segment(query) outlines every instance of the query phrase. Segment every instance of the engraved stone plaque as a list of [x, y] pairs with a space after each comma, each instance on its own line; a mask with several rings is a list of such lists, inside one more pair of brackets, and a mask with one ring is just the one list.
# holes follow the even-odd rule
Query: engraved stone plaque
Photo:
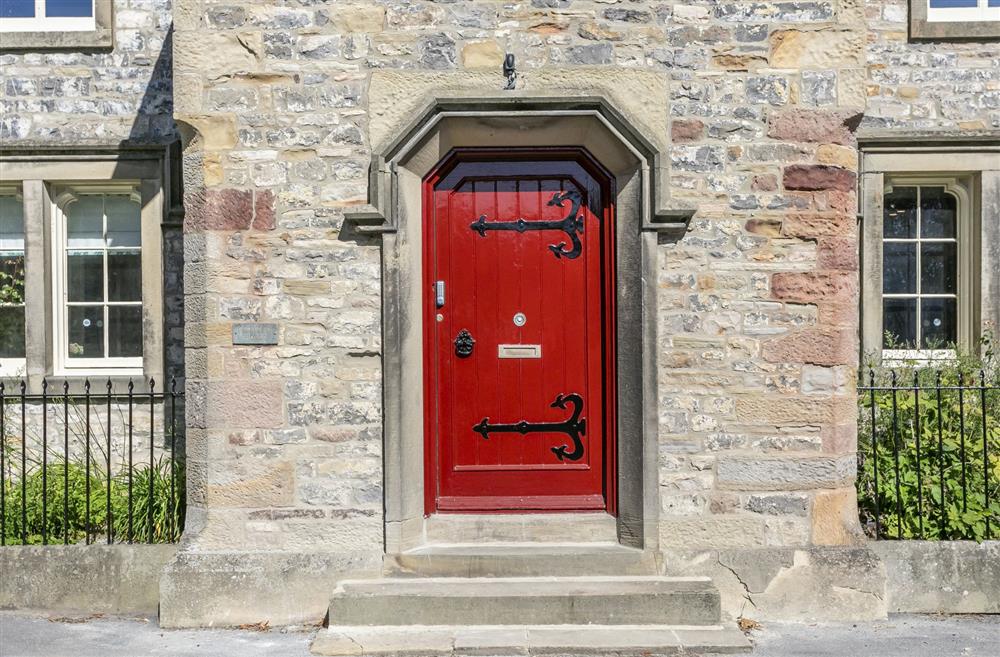
[[278, 328], [277, 324], [271, 323], [242, 323], [232, 325], [232, 343], [235, 345], [278, 345]]

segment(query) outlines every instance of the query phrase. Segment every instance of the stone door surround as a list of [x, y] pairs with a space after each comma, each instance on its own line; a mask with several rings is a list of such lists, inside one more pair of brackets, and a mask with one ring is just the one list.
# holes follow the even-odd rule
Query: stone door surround
[[[666, 79], [653, 72], [576, 68], [571, 70], [549, 69], [524, 76], [522, 89], [503, 93], [501, 73], [470, 72], [444, 73], [381, 71], [373, 73], [368, 94], [372, 156], [368, 205], [346, 215], [343, 236], [379, 235], [382, 241], [383, 392], [386, 552], [393, 555], [429, 544], [424, 512], [423, 349], [421, 318], [422, 180], [454, 147], [582, 147], [616, 178], [618, 382], [618, 543], [635, 548], [655, 549], [658, 541], [657, 409], [656, 394], [656, 288], [641, 282], [655, 279], [657, 233], [680, 237], [693, 211], [670, 207], [664, 156], [667, 134]], [[654, 96], [658, 103], [642, 102]]]

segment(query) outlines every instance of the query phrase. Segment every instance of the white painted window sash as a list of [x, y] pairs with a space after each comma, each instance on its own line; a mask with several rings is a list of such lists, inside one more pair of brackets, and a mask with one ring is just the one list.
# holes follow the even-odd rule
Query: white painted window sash
[[[957, 299], [957, 339], [964, 343], [971, 330], [972, 317], [969, 310], [974, 304], [968, 271], [972, 256], [972, 248], [976, 243], [971, 204], [966, 192], [966, 187], [956, 179], [949, 176], [932, 176], [889, 176], [882, 192], [893, 186], [917, 188], [917, 222], [915, 238], [887, 238], [881, 236], [883, 217], [879, 217], [878, 223], [881, 243], [912, 243], [917, 245], [916, 280], [917, 288], [914, 293], [886, 293], [881, 291], [881, 275], [879, 276], [880, 298], [917, 299], [917, 345], [922, 339], [923, 332], [920, 322], [920, 300], [937, 298]], [[926, 293], [921, 290], [921, 243], [953, 243], [957, 244], [957, 293]], [[956, 197], [956, 237], [922, 237], [923, 211], [919, 208], [923, 187], [941, 187]], [[890, 366], [907, 362], [926, 363], [954, 360], [957, 356], [955, 349], [924, 349], [918, 348], [888, 349], [884, 347], [880, 349], [882, 362]], [[884, 312], [879, 301], [878, 314]], [[876, 343], [881, 344], [882, 338], [878, 335]]]
[[0, 18], [0, 32], [71, 32], [92, 31], [96, 29], [95, 7], [92, 0], [91, 5], [91, 15], [87, 17], [46, 17], [46, 0], [35, 0], [35, 13], [34, 17], [8, 18]]
[[[67, 248], [67, 217], [57, 200], [53, 199], [52, 218], [52, 286], [54, 372], [56, 376], [93, 374], [102, 376], [115, 375], [143, 375], [143, 357], [70, 358], [68, 343], [68, 307], [73, 306], [97, 306], [97, 303], [68, 301], [67, 273], [69, 252], [76, 249]], [[108, 275], [107, 258], [109, 253], [118, 250], [134, 250], [134, 247], [118, 249], [105, 245], [101, 248], [104, 259], [104, 301], [100, 304], [103, 309], [104, 324], [103, 337], [105, 355], [109, 350], [109, 327], [108, 322], [109, 308], [113, 306], [142, 306], [144, 302], [108, 302]], [[124, 186], [118, 185], [80, 187], [73, 192], [104, 194], [139, 193], [136, 185], [128, 184]], [[107, 234], [107, 216], [104, 210], [102, 218], [102, 234]], [[143, 340], [143, 351], [147, 350], [145, 336]]]
[[1000, 21], [1000, 7], [990, 7], [987, 0], [978, 0], [978, 5], [974, 7], [948, 8], [934, 8], [930, 6], [930, 0], [927, 0], [927, 22], [973, 22]]

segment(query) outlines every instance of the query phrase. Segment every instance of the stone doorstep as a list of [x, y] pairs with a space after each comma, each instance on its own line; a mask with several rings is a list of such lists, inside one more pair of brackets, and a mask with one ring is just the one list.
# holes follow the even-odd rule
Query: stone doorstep
[[610, 542], [604, 543], [529, 543], [501, 542], [497, 543], [443, 543], [426, 545], [398, 554], [385, 555], [383, 562], [383, 573], [390, 576], [445, 577], [457, 575], [464, 577], [509, 577], [607, 575], [656, 575], [658, 571], [656, 554]]
[[720, 619], [720, 594], [708, 577], [618, 576], [549, 577], [391, 577], [378, 579], [341, 581], [332, 594], [329, 609], [330, 624], [339, 626], [476, 625], [529, 625], [543, 619], [551, 625], [715, 625]]
[[320, 632], [311, 645], [312, 654], [330, 656], [369, 655], [414, 657], [420, 655], [492, 656], [497, 655], [607, 655], [625, 656], [723, 654], [747, 653], [752, 649], [749, 640], [735, 627], [711, 626], [622, 625], [533, 625], [525, 626], [401, 626], [331, 627]]

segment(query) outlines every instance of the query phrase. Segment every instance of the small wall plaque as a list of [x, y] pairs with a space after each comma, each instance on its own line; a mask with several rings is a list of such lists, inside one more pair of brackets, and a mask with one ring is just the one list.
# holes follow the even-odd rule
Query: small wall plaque
[[235, 345], [278, 345], [278, 328], [277, 324], [271, 323], [241, 323], [243, 324], [232, 324], [232, 343]]

